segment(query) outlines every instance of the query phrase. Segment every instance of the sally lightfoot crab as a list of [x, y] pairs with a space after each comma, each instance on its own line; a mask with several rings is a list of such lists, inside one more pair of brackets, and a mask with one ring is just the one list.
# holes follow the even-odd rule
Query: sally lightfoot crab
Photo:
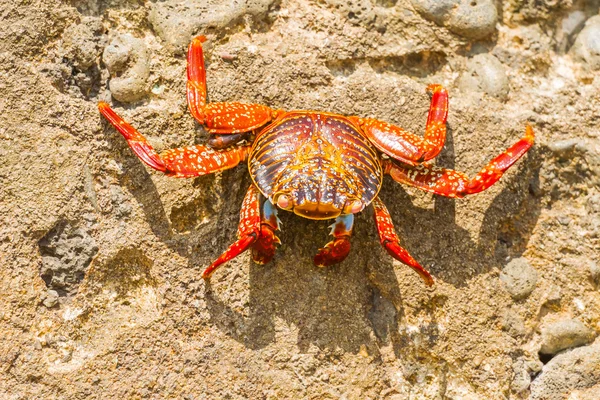
[[391, 124], [376, 119], [314, 111], [290, 111], [272, 109], [264, 105], [233, 102], [208, 103], [202, 44], [206, 39], [200, 35], [190, 43], [187, 59], [187, 99], [190, 112], [199, 123], [204, 125], [211, 136], [207, 145], [198, 145], [167, 150], [159, 155], [138, 131], [120, 117], [103, 101], [98, 106], [101, 114], [122, 134], [138, 157], [150, 167], [174, 177], [193, 177], [213, 173], [234, 167], [246, 160], [253, 183], [248, 189], [242, 205], [237, 241], [202, 273], [207, 279], [219, 266], [251, 248], [254, 261], [263, 265], [271, 260], [280, 241], [274, 233], [280, 228], [277, 213], [278, 209], [288, 210], [303, 217], [316, 220], [335, 219], [332, 229], [333, 240], [320, 249], [314, 259], [316, 266], [328, 266], [343, 261], [349, 254], [354, 215], [369, 205], [373, 206], [376, 225], [381, 244], [391, 256], [414, 269], [428, 286], [434, 284], [431, 275], [401, 246], [388, 211], [378, 196], [385, 173], [396, 181], [447, 197], [458, 198], [483, 191], [495, 183], [534, 143], [534, 134], [531, 127], [527, 125], [524, 137], [494, 159], [472, 179], [460, 172], [431, 165], [427, 162], [439, 154], [445, 142], [448, 107], [448, 91], [438, 84], [426, 87], [432, 97], [424, 137], [417, 136]]

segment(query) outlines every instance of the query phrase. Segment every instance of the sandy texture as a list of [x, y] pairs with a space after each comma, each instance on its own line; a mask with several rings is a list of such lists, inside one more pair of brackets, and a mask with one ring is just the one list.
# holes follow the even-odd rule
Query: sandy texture
[[[598, 271], [600, 238], [600, 83], [595, 22], [584, 24], [598, 13], [598, 0], [472, 2], [447, 0], [448, 8], [435, 9], [435, 2], [403, 0], [282, 0], [208, 1], [199, 6], [180, 0], [159, 2], [109, 1], [8, 0], [0, 3], [0, 373], [0, 399], [301, 399], [527, 399], [534, 387], [536, 399], [592, 396], [600, 385], [598, 362], [578, 368], [577, 357], [597, 357], [600, 308]], [[217, 271], [209, 284], [200, 279], [200, 272], [235, 240], [240, 204], [250, 181], [245, 165], [213, 176], [185, 180], [169, 178], [149, 170], [132, 153], [121, 136], [100, 117], [95, 104], [105, 99], [160, 150], [206, 141], [207, 135], [186, 111], [184, 45], [196, 34], [205, 33], [210, 100], [256, 102], [283, 109], [312, 109], [380, 118], [421, 134], [428, 109], [427, 83], [441, 83], [450, 89], [449, 139], [436, 164], [473, 174], [522, 135], [528, 122], [537, 132], [537, 145], [488, 191], [462, 200], [441, 199], [385, 179], [381, 197], [389, 208], [404, 246], [433, 274], [437, 284], [429, 290], [412, 270], [392, 260], [378, 243], [370, 208], [358, 215], [349, 258], [338, 266], [320, 270], [312, 265], [313, 254], [329, 240], [327, 222], [310, 221], [282, 212], [281, 246], [273, 263], [258, 267], [245, 254]], [[514, 258], [528, 264], [533, 285], [513, 299], [499, 275]], [[543, 340], [584, 346], [539, 356]], [[549, 328], [577, 319], [579, 330]], [[585, 329], [585, 341], [564, 337]], [[493, 69], [472, 58], [483, 53]], [[510, 284], [520, 288], [519, 276], [512, 273]], [[586, 36], [570, 51], [585, 25]]]

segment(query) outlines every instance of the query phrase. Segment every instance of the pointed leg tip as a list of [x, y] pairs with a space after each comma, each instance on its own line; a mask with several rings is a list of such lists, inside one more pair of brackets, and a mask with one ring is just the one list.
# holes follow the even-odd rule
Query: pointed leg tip
[[535, 133], [531, 125], [527, 124], [526, 127], [525, 139], [530, 142], [533, 143], [535, 139]]
[[426, 286], [431, 287], [433, 286], [435, 282], [434, 282], [433, 278], [429, 275], [421, 275], [421, 277], [423, 280]]
[[447, 90], [440, 84], [429, 84], [426, 89], [427, 93], [433, 94], [439, 92], [447, 92]]
[[205, 281], [209, 280], [210, 279], [215, 268], [212, 264], [211, 266], [210, 266], [204, 270], [201, 276]]
[[205, 35], [199, 35], [192, 39], [192, 44], [196, 45], [204, 43], [207, 39]]

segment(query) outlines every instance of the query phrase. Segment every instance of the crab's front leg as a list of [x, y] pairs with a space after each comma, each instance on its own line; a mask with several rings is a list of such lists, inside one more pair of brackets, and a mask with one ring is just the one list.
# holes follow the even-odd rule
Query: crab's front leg
[[410, 165], [414, 165], [421, 162], [429, 160], [437, 156], [443, 148], [446, 136], [446, 124], [448, 113], [448, 91], [440, 85], [432, 84], [427, 87], [427, 91], [432, 95], [425, 133], [423, 138], [406, 131], [399, 127], [380, 120], [369, 118], [349, 117], [353, 122], [359, 126], [376, 148], [393, 158]]
[[[202, 43], [206, 41], [206, 36], [198, 36], [192, 40], [188, 49], [187, 66], [187, 99], [190, 112], [199, 123], [205, 125], [210, 134], [234, 134], [250, 132], [267, 124], [279, 114], [278, 110], [273, 110], [266, 106], [258, 104], [248, 104], [236, 102], [223, 102], [207, 103], [206, 71], [204, 60]], [[236, 140], [243, 140], [243, 135], [239, 135], [230, 139], [212, 139], [208, 142], [217, 147], [223, 147]]]
[[159, 155], [147, 141], [145, 137], [113, 111], [107, 103], [101, 101], [98, 106], [101, 113], [124, 137], [130, 147], [141, 160], [149, 166], [170, 176], [179, 177], [193, 177], [213, 173], [234, 167], [245, 159], [248, 151], [248, 147], [235, 147], [225, 151], [219, 151], [203, 145], [199, 145], [167, 150]]
[[400, 245], [399, 239], [395, 231], [391, 217], [384, 203], [377, 197], [372, 202], [375, 211], [374, 215], [377, 229], [381, 244], [392, 257], [414, 269], [428, 286], [433, 285], [433, 279], [427, 270], [426, 270], [403, 248]]
[[332, 229], [331, 234], [333, 235], [334, 239], [321, 248], [314, 258], [314, 264], [320, 267], [328, 266], [342, 262], [349, 254], [351, 246], [349, 240], [352, 232], [354, 221], [354, 214], [344, 214], [337, 217], [334, 223], [331, 227]]

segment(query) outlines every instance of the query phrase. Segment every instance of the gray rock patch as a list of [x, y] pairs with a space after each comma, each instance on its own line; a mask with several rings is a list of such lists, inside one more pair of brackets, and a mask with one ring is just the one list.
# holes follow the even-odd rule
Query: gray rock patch
[[149, 55], [145, 44], [143, 40], [136, 38], [129, 34], [123, 34], [114, 37], [108, 46], [104, 49], [103, 56], [103, 60], [111, 74], [109, 86], [112, 95], [116, 100], [124, 102], [134, 102], [139, 100], [145, 96], [148, 90], [147, 80], [149, 76]]
[[584, 28], [577, 37], [574, 44], [571, 49], [570, 52], [575, 60], [583, 64], [587, 68], [593, 70], [600, 70], [600, 14], [587, 20]]
[[509, 83], [506, 69], [502, 63], [494, 56], [490, 54], [479, 54], [471, 58], [467, 63], [467, 69], [460, 77], [458, 83], [460, 90], [466, 93], [475, 92], [482, 92], [502, 100], [506, 100], [509, 92]]
[[[40, 274], [50, 291], [54, 291], [60, 296], [66, 296], [75, 294], [93, 257], [99, 251], [93, 238], [81, 228], [76, 228], [65, 222], [60, 222], [43, 238], [38, 242], [42, 260]], [[49, 292], [46, 299], [53, 297]]]
[[482, 39], [490, 35], [495, 31], [495, 27], [498, 17], [495, 5], [491, 0], [443, 0], [439, 1], [431, 0], [412, 0], [413, 6], [426, 18], [446, 27], [453, 32], [470, 39]]

